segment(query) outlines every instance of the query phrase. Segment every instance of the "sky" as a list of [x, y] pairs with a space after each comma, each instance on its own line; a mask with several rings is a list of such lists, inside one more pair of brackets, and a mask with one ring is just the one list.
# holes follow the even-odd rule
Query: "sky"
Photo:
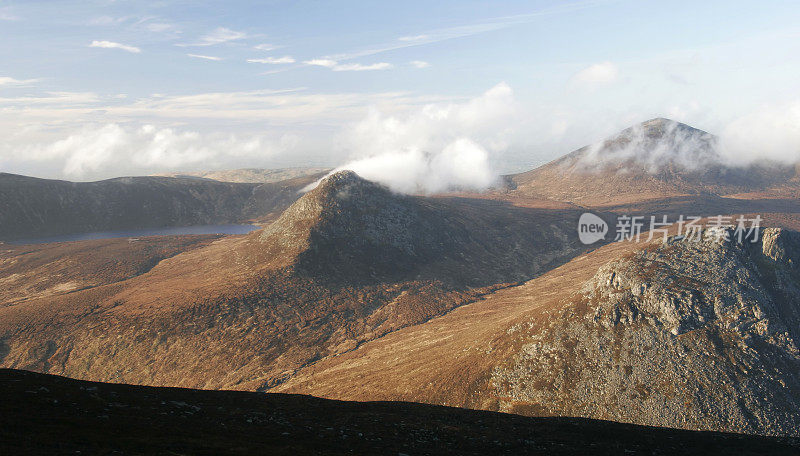
[[629, 126], [654, 117], [668, 117], [722, 136], [741, 155], [797, 160], [800, 149], [800, 9], [795, 1], [436, 1], [158, 1], [92, 0], [74, 1], [0, 1], [0, 171], [52, 178], [91, 180], [127, 175], [249, 167], [323, 166], [379, 170], [376, 176], [411, 176], [412, 184], [437, 192], [445, 182], [488, 184], [496, 174], [530, 169]]

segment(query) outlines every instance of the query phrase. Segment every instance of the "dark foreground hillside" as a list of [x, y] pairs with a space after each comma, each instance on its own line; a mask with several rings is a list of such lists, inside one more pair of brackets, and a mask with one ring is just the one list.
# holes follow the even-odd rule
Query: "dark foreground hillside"
[[162, 454], [166, 455], [277, 454], [380, 454], [384, 455], [463, 454], [799, 454], [798, 441], [783, 439], [647, 427], [592, 420], [564, 418], [529, 418], [513, 415], [401, 402], [343, 402], [296, 395], [161, 388], [87, 382], [23, 371], [0, 369], [0, 454]]

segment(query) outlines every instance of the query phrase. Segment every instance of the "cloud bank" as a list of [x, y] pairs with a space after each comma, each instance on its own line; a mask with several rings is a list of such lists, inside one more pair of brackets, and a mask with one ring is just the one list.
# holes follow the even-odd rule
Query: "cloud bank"
[[666, 119], [655, 119], [628, 128], [608, 141], [604, 140], [590, 145], [576, 165], [584, 171], [599, 171], [607, 167], [617, 168], [619, 172], [632, 171], [642, 169], [649, 173], [655, 173], [675, 167], [690, 171], [702, 169], [723, 162], [718, 150], [716, 137], [706, 132]]
[[496, 182], [498, 174], [492, 165], [493, 159], [505, 151], [509, 132], [503, 127], [518, 113], [512, 90], [506, 83], [500, 83], [480, 96], [462, 103], [428, 104], [411, 113], [402, 116], [386, 115], [375, 109], [364, 119], [351, 127], [339, 137], [339, 147], [350, 151], [352, 159], [335, 170], [352, 170], [364, 178], [382, 183], [395, 191], [406, 193], [434, 193], [452, 190], [485, 190]]
[[[64, 138], [51, 143], [36, 144], [25, 147], [22, 151], [27, 160], [44, 164], [59, 163], [63, 175], [79, 180], [86, 177], [124, 169], [127, 175], [151, 173], [161, 171], [178, 171], [199, 166], [210, 169], [235, 164], [241, 166], [256, 165], [277, 154], [292, 149], [298, 140], [292, 135], [269, 137], [265, 135], [239, 135], [214, 133], [206, 134], [194, 131], [144, 125], [137, 127], [110, 123], [88, 126]], [[2, 154], [9, 158], [15, 155]]]
[[732, 164], [742, 166], [769, 161], [785, 164], [795, 164], [800, 162], [800, 99], [793, 102], [761, 107], [753, 112], [737, 118], [728, 124], [722, 131], [720, 135], [720, 151], [725, 159]]

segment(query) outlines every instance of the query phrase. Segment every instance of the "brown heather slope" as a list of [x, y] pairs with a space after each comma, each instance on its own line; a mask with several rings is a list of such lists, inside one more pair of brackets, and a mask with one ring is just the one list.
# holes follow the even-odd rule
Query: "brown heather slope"
[[323, 360], [303, 369], [273, 391], [309, 393], [337, 399], [406, 400], [499, 410], [532, 415], [581, 416], [642, 424], [777, 435], [800, 435], [800, 353], [798, 349], [800, 312], [800, 233], [768, 228], [761, 242], [743, 246], [710, 238], [698, 243], [678, 240], [641, 247], [631, 243], [616, 243], [597, 249], [520, 286], [501, 290], [424, 324], [400, 330], [339, 357]]
[[230, 455], [264, 454], [277, 455], [412, 454], [416, 455], [561, 454], [609, 455], [626, 454], [797, 454], [798, 444], [790, 439], [672, 430], [581, 419], [531, 418], [505, 414], [399, 402], [365, 403], [332, 401], [307, 396], [149, 387], [85, 382], [22, 371], [0, 369], [0, 454], [28, 454], [187, 454]]
[[61, 294], [122, 281], [147, 272], [162, 260], [192, 249], [208, 245], [220, 235], [186, 235], [181, 236], [161, 236], [134, 238], [91, 240], [80, 242], [22, 245], [0, 244], [0, 306], [10, 306], [21, 300]]
[[557, 308], [574, 293], [577, 286], [589, 279], [605, 263], [634, 251], [635, 245], [631, 243], [613, 243], [576, 257], [570, 261], [518, 286], [502, 289], [420, 325], [405, 328], [368, 343], [349, 353], [317, 362], [299, 371], [293, 378], [271, 391], [313, 394], [323, 397], [347, 400], [406, 400], [471, 408], [498, 409], [498, 399], [490, 393], [488, 381], [495, 366], [515, 353], [515, 347], [505, 331], [524, 319]]
[[442, 314], [496, 288], [530, 278], [579, 253], [583, 248], [576, 242], [573, 225], [579, 213], [571, 206], [548, 203], [545, 208], [521, 207], [498, 201], [460, 198], [429, 198], [398, 195], [345, 171], [330, 177], [295, 203], [267, 229], [240, 237], [228, 237], [164, 260], [145, 273], [126, 280], [53, 297], [29, 299], [0, 309], [0, 338], [3, 344], [2, 366], [56, 373], [78, 378], [143, 384], [215, 388], [260, 389], [278, 385], [307, 363], [350, 351], [370, 340]]

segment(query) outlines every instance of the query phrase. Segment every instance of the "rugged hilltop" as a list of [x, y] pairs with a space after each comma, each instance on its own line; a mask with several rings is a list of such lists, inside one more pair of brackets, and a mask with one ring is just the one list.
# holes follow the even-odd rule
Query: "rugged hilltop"
[[715, 239], [712, 233], [701, 243], [684, 239], [638, 251], [632, 256], [607, 263], [552, 319], [537, 321], [531, 328], [518, 328], [526, 341], [512, 361], [494, 371], [493, 379], [503, 410], [527, 409], [533, 413], [591, 417], [663, 426], [773, 434], [800, 434], [800, 270], [800, 233], [767, 228], [760, 243], [741, 245], [735, 242]]
[[742, 167], [729, 165], [719, 149], [717, 138], [709, 133], [669, 119], [656, 118], [626, 129], [603, 141], [584, 147], [531, 171], [509, 176], [516, 188], [513, 193], [521, 195], [536, 195], [588, 205], [618, 204], [632, 200], [662, 198], [679, 195], [725, 195], [750, 192], [761, 192], [796, 182], [797, 171], [794, 166], [765, 163]]

